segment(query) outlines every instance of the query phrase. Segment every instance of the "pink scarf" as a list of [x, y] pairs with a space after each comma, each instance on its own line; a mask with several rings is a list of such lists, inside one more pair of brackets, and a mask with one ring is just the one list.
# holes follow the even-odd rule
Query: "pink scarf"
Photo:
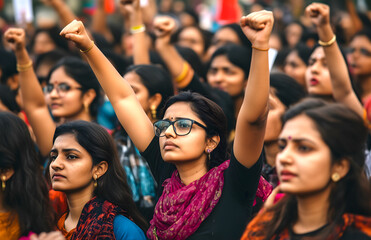
[[150, 223], [151, 226], [147, 232], [148, 239], [173, 239], [182, 240], [187, 238], [195, 232], [203, 221], [207, 218], [220, 199], [224, 183], [224, 170], [228, 168], [230, 161], [228, 160], [218, 166], [210, 170], [203, 176], [199, 179], [186, 186], [182, 184], [177, 171], [172, 174], [171, 178], [165, 180], [163, 184], [164, 188], [163, 192], [155, 208], [154, 216]]

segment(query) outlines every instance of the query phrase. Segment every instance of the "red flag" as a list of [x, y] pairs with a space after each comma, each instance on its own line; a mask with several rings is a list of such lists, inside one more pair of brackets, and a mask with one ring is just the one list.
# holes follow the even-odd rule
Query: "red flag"
[[104, 3], [104, 9], [106, 13], [110, 14], [114, 13], [115, 9], [115, 1], [113, 0], [105, 0]]
[[222, 25], [223, 25], [231, 23], [237, 23], [239, 22], [242, 15], [241, 14], [241, 10], [239, 5], [238, 0], [218, 0], [217, 7], [216, 12], [217, 10], [215, 21]]

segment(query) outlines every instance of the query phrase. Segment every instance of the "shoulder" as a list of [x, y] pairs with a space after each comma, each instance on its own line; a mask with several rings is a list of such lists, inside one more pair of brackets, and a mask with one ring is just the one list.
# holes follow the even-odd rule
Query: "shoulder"
[[119, 240], [137, 240], [146, 239], [144, 232], [133, 222], [126, 217], [122, 215], [117, 215], [114, 219], [113, 228], [114, 226], [114, 234], [116, 239]]

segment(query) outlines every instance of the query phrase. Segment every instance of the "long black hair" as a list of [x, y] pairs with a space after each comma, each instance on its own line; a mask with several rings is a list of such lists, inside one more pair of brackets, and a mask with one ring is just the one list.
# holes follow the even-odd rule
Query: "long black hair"
[[211, 153], [210, 161], [207, 162], [208, 169], [212, 168], [219, 165], [226, 160], [229, 156], [227, 152], [227, 122], [226, 117], [223, 111], [216, 103], [201, 95], [200, 94], [188, 91], [184, 91], [170, 98], [166, 103], [162, 112], [161, 118], [163, 118], [165, 112], [169, 107], [175, 103], [180, 102], [184, 102], [189, 103], [191, 108], [196, 115], [205, 123], [206, 127], [207, 138], [210, 138], [214, 136], [220, 136], [220, 141], [218, 145]]
[[13, 169], [14, 173], [6, 182], [6, 187], [3, 193], [3, 204], [9, 207], [12, 213], [10, 221], [18, 218], [20, 230], [20, 236], [27, 236], [30, 231], [36, 233], [47, 232], [51, 231], [55, 228], [54, 213], [53, 209], [49, 201], [48, 189], [45, 178], [43, 176], [42, 171], [34, 142], [33, 142], [26, 124], [18, 117], [15, 114], [7, 112], [0, 112], [0, 169]]
[[73, 134], [77, 142], [91, 155], [94, 166], [103, 161], [108, 162], [108, 167], [107, 172], [98, 179], [97, 186], [94, 191], [93, 195], [117, 205], [128, 213], [128, 214], [143, 231], [146, 231], [147, 227], [147, 223], [139, 213], [133, 200], [131, 190], [127, 182], [126, 174], [119, 161], [116, 146], [114, 143], [112, 138], [105, 129], [95, 123], [80, 120], [68, 122], [57, 127], [53, 139], [53, 144], [57, 137], [66, 134]]

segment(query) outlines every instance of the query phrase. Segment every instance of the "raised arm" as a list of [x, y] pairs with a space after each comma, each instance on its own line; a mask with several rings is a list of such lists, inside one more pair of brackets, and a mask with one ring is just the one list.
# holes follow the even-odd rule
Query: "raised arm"
[[62, 22], [63, 25], [65, 25], [74, 20], [76, 17], [74, 13], [64, 1], [65, 0], [40, 0], [46, 5], [48, 5], [52, 7], [57, 13]]
[[170, 41], [171, 35], [174, 31], [176, 27], [176, 22], [172, 17], [166, 16], [157, 16], [154, 21], [154, 30], [156, 37], [156, 49], [164, 61], [168, 68], [173, 80], [175, 84], [178, 88], [183, 88], [189, 84], [192, 79], [194, 71], [191, 67], [182, 57], [177, 51], [173, 44]]
[[268, 60], [269, 38], [274, 22], [272, 12], [266, 11], [252, 12], [247, 16], [241, 18], [241, 27], [244, 33], [250, 41], [252, 45], [252, 54], [250, 71], [243, 101], [240, 111], [237, 118], [234, 144], [233, 149], [237, 160], [243, 165], [249, 168], [256, 163], [262, 151], [268, 110], [269, 82], [269, 67]]
[[142, 10], [140, 6], [140, 0], [121, 0], [120, 3], [123, 9], [124, 14], [126, 14], [129, 20], [130, 24], [130, 31], [133, 36], [133, 42], [135, 43], [133, 46], [133, 57], [135, 65], [142, 64], [150, 64], [150, 59], [146, 33], [146, 28], [144, 24], [143, 19]]
[[320, 40], [319, 42], [323, 47], [325, 53], [327, 65], [329, 70], [333, 89], [333, 96], [336, 101], [344, 104], [355, 111], [361, 116], [363, 115], [363, 108], [351, 86], [351, 82], [345, 60], [340, 50], [336, 41], [336, 37], [331, 28], [329, 19], [330, 9], [327, 5], [319, 3], [311, 3], [306, 9], [306, 13], [310, 18], [317, 30]]
[[49, 153], [52, 146], [52, 140], [56, 126], [49, 112], [42, 89], [32, 67], [32, 62], [25, 47], [25, 30], [18, 28], [10, 28], [4, 33], [4, 38], [9, 44], [15, 53], [17, 60], [17, 67], [19, 74], [20, 86], [21, 94], [25, 111], [34, 133], [36, 137], [37, 144], [43, 156], [47, 156]]
[[[106, 40], [111, 43], [115, 41], [107, 25], [107, 15], [104, 9], [104, 1], [106, 0], [97, 0], [96, 3], [96, 8], [95, 12], [92, 17], [92, 20], [91, 31], [95, 33], [98, 33], [105, 37]], [[70, 23], [74, 18], [67, 22]]]
[[67, 39], [73, 41], [78, 48], [85, 54], [86, 58], [100, 83], [107, 95], [115, 111], [118, 118], [139, 151], [144, 151], [151, 141], [154, 136], [153, 126], [150, 120], [145, 113], [137, 99], [134, 92], [129, 84], [125, 81], [99, 49], [93, 44], [86, 31], [82, 22], [74, 20], [61, 31], [61, 35]]

